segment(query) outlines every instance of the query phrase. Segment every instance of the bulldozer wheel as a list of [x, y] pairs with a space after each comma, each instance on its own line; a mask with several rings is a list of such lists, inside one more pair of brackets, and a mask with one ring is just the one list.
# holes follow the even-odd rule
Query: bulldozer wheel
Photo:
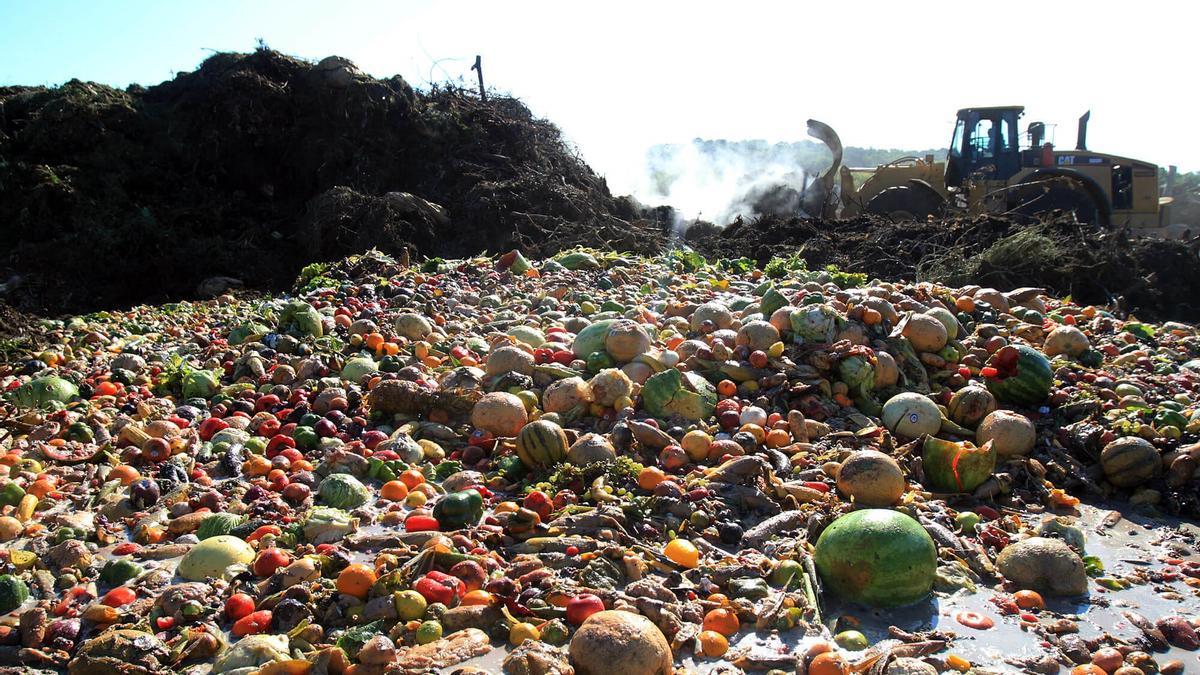
[[923, 220], [929, 216], [940, 215], [944, 206], [944, 200], [936, 193], [927, 189], [920, 189], [908, 186], [898, 186], [885, 189], [870, 199], [865, 208], [867, 212], [884, 217], [895, 222], [915, 220]]
[[1102, 215], [1094, 199], [1083, 190], [1057, 184], [1045, 186], [1035, 184], [1020, 191], [1012, 202], [1016, 205], [1010, 213], [1032, 220], [1047, 216], [1072, 214], [1078, 222], [1086, 224], [1101, 224]]

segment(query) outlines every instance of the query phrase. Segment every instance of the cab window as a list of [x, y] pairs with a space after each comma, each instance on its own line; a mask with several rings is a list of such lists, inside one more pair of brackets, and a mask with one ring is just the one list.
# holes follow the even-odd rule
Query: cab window
[[972, 158], [977, 159], [991, 159], [994, 155], [996, 127], [991, 119], [980, 119], [972, 129], [969, 141]]

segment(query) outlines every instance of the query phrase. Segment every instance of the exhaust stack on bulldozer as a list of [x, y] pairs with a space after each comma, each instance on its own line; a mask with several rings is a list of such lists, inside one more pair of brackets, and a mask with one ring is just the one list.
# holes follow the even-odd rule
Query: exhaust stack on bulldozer
[[[1032, 220], [1053, 213], [1070, 213], [1081, 222], [1134, 229], [1147, 234], [1160, 234], [1166, 198], [1159, 198], [1158, 167], [1152, 163], [1088, 150], [1086, 144], [1090, 111], [1080, 117], [1075, 150], [1059, 150], [1046, 140], [1046, 125], [1040, 122], [1029, 123], [1023, 146], [1016, 126], [1025, 109], [1019, 105], [960, 109], [946, 160], [936, 162], [932, 156], [904, 157], [873, 169], [853, 169], [841, 165], [843, 146], [831, 126], [809, 119], [808, 134], [829, 146], [834, 158], [833, 165], [805, 192], [805, 210], [812, 215], [852, 217], [862, 213], [871, 213], [895, 220], [920, 219], [952, 213], [1001, 213]], [[833, 199], [834, 174], [838, 175], [838, 199]], [[866, 179], [857, 180], [855, 174], [865, 174]]]

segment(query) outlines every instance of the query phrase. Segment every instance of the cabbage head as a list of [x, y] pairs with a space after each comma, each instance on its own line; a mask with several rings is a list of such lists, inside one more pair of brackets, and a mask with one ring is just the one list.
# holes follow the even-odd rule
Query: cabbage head
[[278, 635], [256, 634], [243, 637], [219, 655], [213, 663], [212, 672], [218, 675], [253, 671], [272, 662], [289, 660], [291, 656], [289, 650], [289, 639], [287, 635]]
[[347, 360], [342, 369], [341, 374], [341, 378], [350, 382], [357, 383], [366, 375], [374, 373], [378, 371], [378, 365], [370, 356], [359, 356]]
[[280, 332], [293, 332], [304, 336], [323, 337], [323, 329], [322, 318], [319, 312], [307, 302], [295, 300], [286, 304], [280, 317], [279, 328]]
[[321, 481], [318, 487], [318, 494], [323, 502], [335, 508], [348, 510], [360, 507], [370, 499], [371, 494], [368, 488], [356, 478], [348, 474], [336, 473], [328, 476]]
[[238, 345], [259, 339], [270, 332], [270, 328], [263, 324], [252, 321], [244, 323], [240, 326], [232, 330], [228, 337], [228, 341], [230, 345]]
[[72, 382], [56, 376], [51, 375], [34, 379], [7, 395], [18, 406], [26, 408], [45, 408], [52, 407], [53, 403], [68, 403], [79, 396], [79, 390]]
[[792, 329], [795, 334], [806, 342], [819, 343], [827, 343], [832, 342], [838, 330], [839, 315], [836, 310], [827, 304], [822, 303], [799, 308], [791, 313], [789, 318]]
[[209, 399], [218, 392], [220, 385], [216, 371], [208, 370], [191, 370], [183, 377], [182, 393], [184, 399], [193, 398]]
[[848, 387], [850, 395], [856, 405], [861, 411], [870, 415], [878, 416], [881, 411], [881, 407], [873, 392], [875, 380], [875, 367], [869, 358], [859, 355], [854, 355], [841, 360], [839, 364], [839, 377]]
[[230, 534], [233, 529], [243, 523], [245, 519], [241, 516], [224, 512], [209, 515], [203, 519], [196, 533], [197, 538], [201, 540], [207, 539], [211, 537]]
[[318, 507], [311, 508], [302, 525], [304, 539], [308, 542], [315, 545], [338, 542], [357, 528], [358, 520], [344, 511], [336, 508]]

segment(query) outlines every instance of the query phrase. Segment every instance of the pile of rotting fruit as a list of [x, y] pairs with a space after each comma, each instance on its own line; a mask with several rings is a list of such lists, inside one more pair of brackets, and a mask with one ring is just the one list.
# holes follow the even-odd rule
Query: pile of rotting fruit
[[10, 349], [0, 382], [5, 394], [0, 480], [0, 662], [7, 667], [83, 674], [180, 672], [273, 675], [453, 672], [558, 673], [916, 673], [965, 672], [1179, 673], [1196, 667], [1198, 564], [1190, 525], [1170, 518], [1197, 514], [1200, 341], [1192, 325], [1143, 323], [1038, 292], [870, 282], [858, 275], [729, 259], [713, 266], [680, 251], [652, 259], [576, 250], [533, 263], [519, 253], [406, 267], [376, 252], [308, 269], [286, 297], [233, 296], [49, 321]]

